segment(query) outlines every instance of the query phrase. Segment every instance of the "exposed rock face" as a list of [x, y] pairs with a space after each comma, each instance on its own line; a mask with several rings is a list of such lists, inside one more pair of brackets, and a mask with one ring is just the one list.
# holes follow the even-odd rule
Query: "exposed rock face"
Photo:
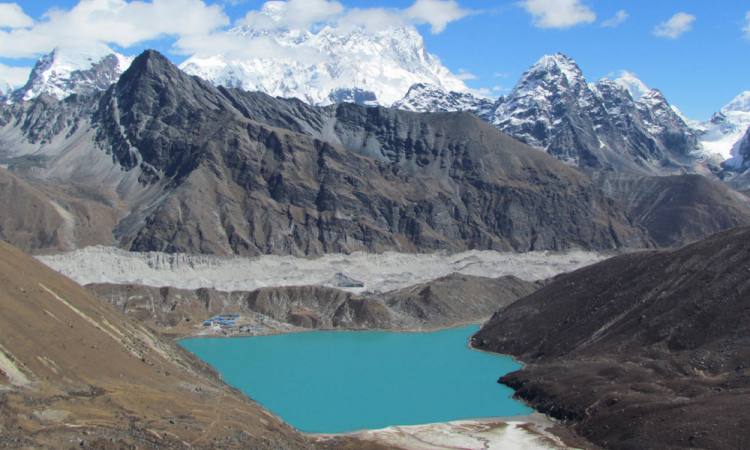
[[503, 378], [502, 382], [517, 389], [517, 394], [542, 411], [572, 422], [582, 435], [605, 448], [745, 448], [750, 441], [750, 415], [740, 406], [750, 395], [748, 301], [750, 297], [748, 270], [750, 263], [750, 228], [736, 228], [676, 251], [648, 252], [624, 255], [557, 277], [544, 288], [496, 313], [473, 339], [474, 346], [520, 357], [528, 366]]
[[455, 274], [432, 281], [388, 293], [357, 295], [328, 287], [310, 286], [266, 288], [250, 292], [224, 292], [211, 289], [184, 290], [171, 288], [155, 288], [142, 286], [103, 284], [87, 286], [96, 295], [109, 301], [130, 316], [172, 333], [194, 334], [196, 325], [216, 314], [229, 313], [260, 314], [271, 321], [312, 329], [422, 329], [448, 326], [484, 320], [498, 308], [531, 293], [539, 287], [539, 283], [526, 281], [510, 276], [495, 279]]
[[240, 393], [223, 384], [211, 370], [171, 342], [163, 339], [142, 325], [129, 319], [76, 284], [8, 245], [0, 242], [0, 390], [0, 447], [56, 449], [63, 447], [171, 449], [194, 448], [314, 448], [314, 444], [262, 409]]
[[651, 238], [661, 247], [678, 247], [734, 227], [750, 225], [750, 204], [745, 196], [730, 189], [724, 184], [701, 175], [684, 175], [653, 177], [632, 177], [607, 174], [599, 177], [600, 183], [604, 191], [613, 198], [618, 199], [630, 216], [647, 230]]
[[[119, 207], [124, 217], [113, 230], [122, 247], [135, 250], [253, 255], [266, 253], [318, 255], [326, 252], [463, 250], [470, 248], [518, 250], [608, 249], [646, 244], [644, 234], [583, 174], [498, 132], [482, 121], [466, 113], [422, 114], [345, 104], [319, 109], [295, 100], [281, 100], [237, 90], [218, 89], [195, 77], [187, 76], [157, 53], [149, 50], [137, 58], [116, 84], [104, 93], [54, 102], [45, 99], [4, 109], [0, 143], [10, 144], [4, 158], [13, 165], [41, 147], [34, 142], [57, 142], [41, 150], [42, 161], [30, 173], [62, 181], [93, 179], [110, 194], [107, 201]], [[82, 154], [97, 164], [80, 165]], [[78, 161], [75, 171], [58, 169]], [[39, 116], [32, 126], [24, 119]]]

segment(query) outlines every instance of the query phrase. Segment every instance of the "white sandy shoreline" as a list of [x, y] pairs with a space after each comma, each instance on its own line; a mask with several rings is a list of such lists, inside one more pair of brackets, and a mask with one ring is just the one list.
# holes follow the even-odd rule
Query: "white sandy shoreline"
[[335, 434], [309, 434], [312, 438], [322, 443], [331, 442], [341, 437], [353, 438], [363, 441], [377, 443], [391, 448], [415, 450], [447, 449], [486, 450], [549, 450], [570, 449], [562, 440], [550, 431], [556, 423], [538, 412], [531, 415], [507, 418], [493, 418], [453, 421], [449, 422], [407, 426], [394, 426], [376, 430], [366, 430], [349, 433]]

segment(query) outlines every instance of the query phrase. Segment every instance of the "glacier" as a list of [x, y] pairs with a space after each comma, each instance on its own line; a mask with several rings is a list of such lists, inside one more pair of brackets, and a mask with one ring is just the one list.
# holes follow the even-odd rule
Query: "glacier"
[[607, 255], [593, 252], [577, 251], [563, 253], [545, 252], [511, 253], [488, 251], [472, 251], [453, 254], [442, 253], [416, 254], [389, 252], [378, 254], [364, 253], [342, 254], [330, 254], [317, 258], [268, 255], [257, 257], [221, 257], [206, 255], [174, 254], [155, 252], [130, 252], [109, 247], [96, 246], [59, 254], [37, 256], [39, 260], [53, 269], [83, 285], [94, 283], [135, 284], [156, 287], [166, 286], [185, 289], [212, 288], [222, 291], [247, 291], [267, 287], [311, 285], [329, 285], [338, 273], [363, 282], [364, 286], [343, 288], [351, 292], [386, 292], [439, 278], [453, 273], [489, 277], [511, 275], [530, 281], [546, 279], [605, 259]]

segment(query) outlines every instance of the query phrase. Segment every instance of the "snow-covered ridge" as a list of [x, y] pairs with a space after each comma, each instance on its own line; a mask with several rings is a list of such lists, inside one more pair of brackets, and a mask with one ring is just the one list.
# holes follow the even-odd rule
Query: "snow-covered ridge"
[[118, 80], [120, 76], [130, 65], [133, 59], [112, 51], [104, 46], [84, 49], [75, 49], [57, 48], [39, 59], [30, 73], [29, 79], [25, 85], [12, 93], [11, 98], [15, 101], [27, 101], [44, 94], [49, 95], [58, 99], [63, 99], [73, 94], [88, 93], [106, 89]]
[[393, 108], [417, 112], [445, 112], [468, 111], [473, 112], [479, 116], [489, 121], [490, 118], [496, 105], [496, 101], [475, 95], [469, 92], [446, 91], [438, 86], [429, 84], [419, 83], [412, 86], [404, 97], [400, 100], [392, 105]]
[[232, 55], [220, 54], [204, 56], [193, 56], [179, 66], [185, 72], [206, 79], [214, 84], [254, 91], [261, 91], [278, 97], [294, 97], [315, 105], [327, 105], [336, 102], [336, 93], [354, 91], [370, 93], [374, 103], [387, 107], [402, 98], [412, 85], [420, 83], [435, 85], [446, 91], [468, 92], [466, 85], [441, 64], [438, 58], [426, 51], [423, 38], [414, 27], [404, 26], [375, 31], [326, 26], [317, 31], [278, 29], [260, 31], [241, 26], [228, 32], [233, 35], [270, 42], [281, 50], [275, 55]]
[[381, 254], [354, 253], [350, 255], [332, 254], [315, 259], [270, 255], [253, 258], [232, 257], [226, 258], [212, 256], [157, 253], [135, 253], [107, 247], [90, 247], [68, 253], [37, 257], [40, 261], [81, 284], [99, 283], [136, 284], [159, 287], [166, 286], [188, 289], [207, 287], [225, 291], [250, 290], [266, 287], [304, 285], [326, 285], [337, 274], [343, 274], [353, 279], [364, 282], [364, 287], [348, 289], [354, 291], [388, 291], [435, 279], [456, 272], [471, 275], [490, 277], [513, 275], [526, 280], [544, 279], [600, 261], [605, 257], [597, 253], [577, 251], [566, 253], [534, 252], [528, 253], [504, 253], [489, 251], [473, 251], [456, 254], [407, 254], [390, 252]]
[[713, 115], [709, 121], [696, 126], [701, 133], [701, 142], [707, 154], [719, 154], [723, 160], [734, 157], [737, 148], [750, 127], [750, 91], [745, 91], [739, 95]]

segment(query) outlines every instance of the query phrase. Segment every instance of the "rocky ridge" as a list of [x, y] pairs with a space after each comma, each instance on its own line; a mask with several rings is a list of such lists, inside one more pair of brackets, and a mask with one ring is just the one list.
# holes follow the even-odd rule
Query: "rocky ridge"
[[86, 286], [97, 296], [108, 301], [129, 316], [170, 334], [189, 335], [203, 333], [206, 329], [200, 325], [205, 319], [220, 314], [242, 314], [242, 325], [225, 331], [231, 334], [261, 334], [284, 330], [289, 326], [310, 329], [361, 329], [424, 330], [482, 321], [498, 308], [533, 292], [541, 285], [509, 276], [495, 279], [456, 274], [390, 292], [356, 294], [335, 288], [322, 286], [295, 286], [264, 288], [248, 292], [228, 292], [205, 288], [188, 290], [165, 287], [160, 288], [134, 285], [94, 284]]

